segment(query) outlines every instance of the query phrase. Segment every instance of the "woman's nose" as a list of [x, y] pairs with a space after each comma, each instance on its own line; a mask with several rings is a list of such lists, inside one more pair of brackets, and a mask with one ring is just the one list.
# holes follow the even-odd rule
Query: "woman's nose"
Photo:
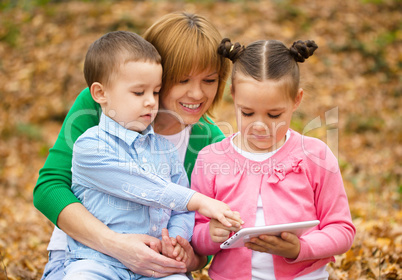
[[198, 100], [202, 99], [203, 95], [204, 95], [203, 91], [199, 82], [197, 82], [189, 84], [189, 88], [187, 94], [190, 97], [196, 100]]

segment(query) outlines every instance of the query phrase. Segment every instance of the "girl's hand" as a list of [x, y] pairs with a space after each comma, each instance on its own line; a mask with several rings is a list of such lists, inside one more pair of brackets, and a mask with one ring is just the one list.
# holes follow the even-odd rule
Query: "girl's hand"
[[[212, 219], [215, 219], [222, 223], [225, 226], [230, 227], [234, 226], [235, 227], [240, 227], [244, 223], [241, 219], [239, 213], [231, 211], [228, 205], [218, 200], [209, 197], [199, 193], [195, 193], [190, 200], [187, 206], [189, 211], [198, 211], [200, 214]], [[232, 222], [228, 222], [230, 218]]]
[[[242, 227], [227, 227], [222, 224], [222, 223], [215, 219], [211, 219], [209, 223], [209, 231], [212, 241], [215, 242], [220, 243], [226, 241], [229, 237], [231, 232], [233, 231], [237, 232]], [[227, 220], [233, 224], [237, 223], [236, 222], [230, 219]], [[238, 212], [234, 212], [237, 213], [238, 215]]]
[[251, 238], [250, 241], [245, 244], [246, 247], [252, 250], [269, 253], [287, 258], [294, 259], [298, 257], [300, 250], [300, 243], [299, 238], [295, 235], [291, 233], [286, 232], [282, 232], [280, 237], [274, 236], [265, 235], [261, 235], [258, 237]]

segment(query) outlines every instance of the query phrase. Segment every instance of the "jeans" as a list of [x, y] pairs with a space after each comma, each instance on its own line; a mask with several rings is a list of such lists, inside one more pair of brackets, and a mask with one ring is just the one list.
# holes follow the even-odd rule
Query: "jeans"
[[[65, 279], [91, 279], [118, 279], [116, 278], [125, 279], [139, 279], [143, 280], [150, 279], [155, 279], [135, 274], [130, 271], [122, 269], [117, 269], [112, 266], [108, 266], [104, 264], [90, 260], [81, 260], [73, 263], [66, 267], [67, 276], [64, 275], [65, 251], [59, 250], [49, 251], [49, 260], [45, 267], [41, 280], [60, 280], [66, 277]], [[193, 279], [190, 272], [186, 275], [182, 274], [177, 274], [158, 279], [171, 280], [184, 280]]]
[[[127, 269], [119, 268], [109, 264], [87, 259], [78, 259], [80, 260], [68, 261], [66, 262], [66, 266], [64, 271], [65, 275], [64, 280], [101, 280], [105, 279], [110, 280], [120, 279], [125, 280], [141, 280], [156, 279], [154, 278], [140, 275], [136, 274], [131, 271]], [[189, 280], [185, 274], [175, 274], [157, 279], [171, 280]]]
[[52, 250], [54, 251], [49, 251], [49, 258], [48, 262], [45, 267], [41, 280], [59, 280], [63, 279], [64, 275], [64, 273], [65, 251], [61, 250]]

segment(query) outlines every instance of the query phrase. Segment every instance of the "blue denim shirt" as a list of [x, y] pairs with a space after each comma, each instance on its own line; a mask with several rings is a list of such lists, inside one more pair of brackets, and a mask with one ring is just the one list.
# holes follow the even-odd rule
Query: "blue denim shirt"
[[[89, 129], [74, 143], [72, 167], [72, 191], [92, 214], [114, 231], [120, 233], [128, 233], [145, 234], [161, 239], [161, 228], [168, 228], [170, 236], [174, 237], [178, 235], [190, 241], [192, 235], [194, 223], [194, 212], [187, 212], [187, 203], [195, 192], [189, 188], [187, 175], [182, 165], [178, 159], [177, 151], [173, 144], [161, 136], [154, 133], [151, 125], [142, 133], [128, 130], [102, 113], [99, 125]], [[83, 258], [101, 261], [120, 267], [125, 268], [118, 260], [94, 250], [68, 237], [67, 259]]]

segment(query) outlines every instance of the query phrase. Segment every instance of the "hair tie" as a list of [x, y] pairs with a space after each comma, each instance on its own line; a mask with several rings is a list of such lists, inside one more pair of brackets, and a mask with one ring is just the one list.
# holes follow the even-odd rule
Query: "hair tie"
[[234, 47], [234, 45], [232, 45], [229, 51], [229, 53], [233, 51]]

